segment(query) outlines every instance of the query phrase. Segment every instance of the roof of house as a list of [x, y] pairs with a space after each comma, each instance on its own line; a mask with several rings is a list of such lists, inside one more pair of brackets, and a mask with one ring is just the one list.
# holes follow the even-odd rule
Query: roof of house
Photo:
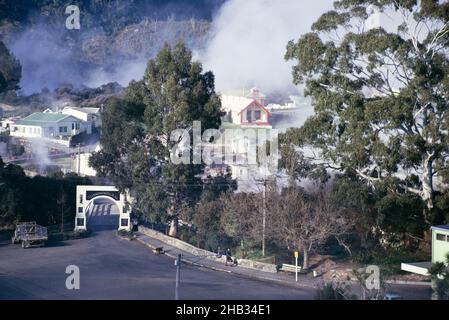
[[222, 96], [221, 99], [223, 106], [225, 109], [229, 109], [233, 111], [237, 111], [238, 110], [240, 111], [245, 108], [253, 102], [255, 100], [250, 98], [235, 96]]
[[56, 123], [72, 116], [70, 115], [59, 113], [50, 113], [36, 112], [18, 121], [16, 124], [21, 125], [37, 126], [41, 126], [48, 123]]
[[87, 107], [83, 108], [75, 107], [65, 107], [64, 110], [72, 109], [73, 110], [81, 112], [88, 114], [94, 114], [99, 113], [100, 109], [100, 108]]
[[438, 226], [432, 226], [431, 229], [433, 230], [448, 231], [449, 233], [449, 225], [440, 225]]
[[270, 114], [270, 112], [260, 103], [256, 100], [254, 100], [245, 107], [238, 113], [239, 115], [247, 109], [252, 106], [256, 106], [264, 110], [266, 113]]

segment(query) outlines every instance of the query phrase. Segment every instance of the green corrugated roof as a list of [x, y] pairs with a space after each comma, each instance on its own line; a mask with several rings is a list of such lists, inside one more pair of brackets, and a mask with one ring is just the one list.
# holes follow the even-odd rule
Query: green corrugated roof
[[28, 116], [17, 122], [18, 125], [28, 125], [33, 126], [31, 125], [39, 126], [51, 122], [58, 122], [66, 118], [71, 117], [70, 115], [58, 113], [47, 113], [37, 112]]

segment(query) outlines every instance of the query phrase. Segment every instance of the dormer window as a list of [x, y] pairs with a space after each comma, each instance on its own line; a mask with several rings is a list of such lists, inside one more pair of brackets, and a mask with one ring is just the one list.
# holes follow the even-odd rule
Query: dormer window
[[252, 120], [252, 110], [247, 110], [246, 115], [247, 113], [247, 122], [251, 122]]

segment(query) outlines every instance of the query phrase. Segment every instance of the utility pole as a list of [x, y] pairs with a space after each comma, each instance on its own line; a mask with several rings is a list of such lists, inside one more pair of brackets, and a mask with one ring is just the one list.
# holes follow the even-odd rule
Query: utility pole
[[77, 167], [78, 165], [77, 169], [77, 173], [79, 177], [80, 175], [80, 159], [81, 145], [82, 144], [78, 143], [78, 150], [77, 157], [78, 158], [77, 161], [78, 159], [77, 163], [78, 161]]
[[264, 179], [263, 184], [264, 184], [263, 195], [263, 208], [262, 227], [262, 256], [265, 257], [265, 242], [266, 234], [265, 236], [266, 230], [266, 182]]
[[262, 198], [262, 247], [262, 256], [265, 257], [266, 249], [266, 192], [267, 182], [265, 178], [263, 179], [256, 179], [256, 182], [263, 185]]
[[179, 300], [179, 287], [180, 277], [181, 259], [181, 254], [178, 254], [178, 257], [176, 261], [175, 259], [176, 272], [176, 276], [175, 293], [175, 300]]

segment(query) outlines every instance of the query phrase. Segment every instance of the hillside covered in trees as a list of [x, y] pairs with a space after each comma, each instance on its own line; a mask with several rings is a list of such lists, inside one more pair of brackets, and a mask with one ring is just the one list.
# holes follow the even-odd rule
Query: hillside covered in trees
[[167, 1], [144, 1], [140, 0], [126, 1], [121, 0], [109, 1], [98, 0], [92, 1], [72, 1], [70, 5], [77, 5], [80, 10], [80, 30], [70, 30], [65, 27], [65, 21], [68, 16], [65, 11], [68, 4], [64, 1], [30, 1], [20, 0], [18, 1], [1, 1], [0, 6], [0, 38], [21, 62], [23, 73], [21, 88], [26, 94], [36, 93], [45, 88], [52, 90], [67, 83], [79, 86], [97, 87], [104, 84], [115, 81], [125, 86], [136, 75], [148, 59], [155, 56], [165, 42], [173, 44], [182, 39], [193, 50], [204, 48], [210, 29], [212, 16], [224, 1], [220, 0], [182, 1], [175, 0]]

